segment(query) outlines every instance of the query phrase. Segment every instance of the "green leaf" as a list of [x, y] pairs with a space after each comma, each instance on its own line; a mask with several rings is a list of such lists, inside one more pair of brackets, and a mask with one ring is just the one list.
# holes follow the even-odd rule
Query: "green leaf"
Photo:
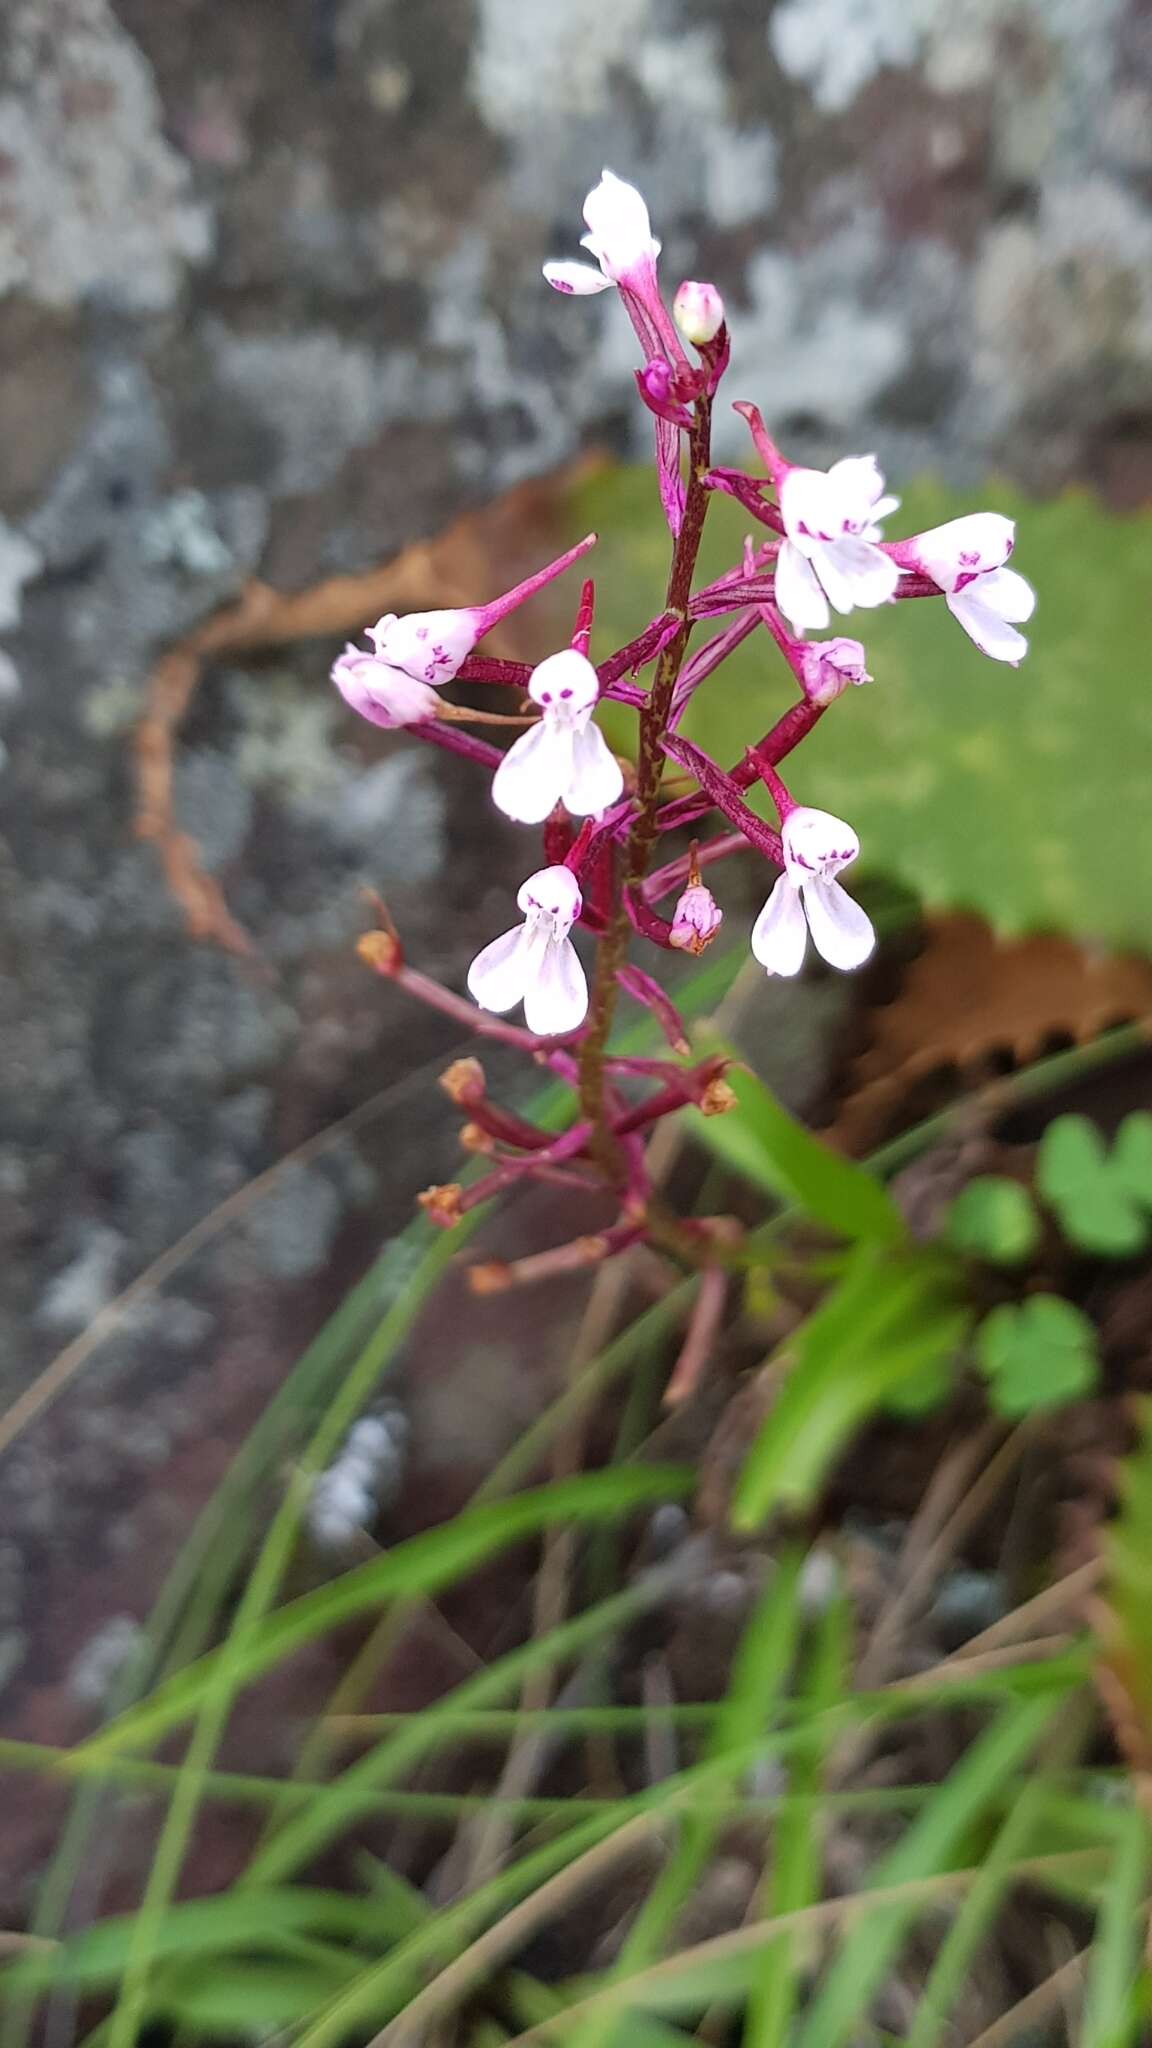
[[[1152, 944], [1152, 897], [1143, 880], [1152, 865], [1152, 814], [1147, 803], [1148, 708], [1133, 680], [1147, 659], [1147, 564], [1152, 546], [1152, 518], [1112, 516], [1085, 492], [1035, 504], [998, 481], [961, 494], [932, 481], [899, 479], [903, 507], [887, 528], [892, 539], [983, 508], [1018, 519], [1017, 564], [1039, 592], [1029, 655], [1019, 673], [981, 655], [939, 601], [900, 602], [856, 617], [847, 624], [863, 638], [876, 684], [845, 693], [796, 756], [795, 796], [850, 819], [860, 835], [867, 864], [904, 883], [930, 907], [973, 909], [1006, 933], [1052, 927], [1119, 946]], [[602, 536], [597, 568], [597, 653], [627, 640], [662, 603], [668, 551], [650, 469], [604, 472], [578, 488], [573, 532], [595, 527]], [[765, 639], [755, 635], [696, 696], [685, 723], [687, 733], [727, 766], [782, 713], [793, 692]], [[748, 515], [727, 501], [709, 509], [699, 581], [714, 577], [737, 561]], [[635, 717], [620, 711], [609, 722], [614, 744], [633, 744]]]
[[1073, 1304], [1051, 1294], [1036, 1294], [1020, 1304], [1004, 1304], [994, 1309], [981, 1325], [976, 1338], [976, 1360], [988, 1379], [991, 1403], [1003, 1416], [1018, 1417], [1080, 1398], [1094, 1388], [1100, 1368], [1094, 1326]]
[[[378, 1609], [386, 1600], [433, 1596], [521, 1538], [561, 1523], [591, 1524], [690, 1492], [694, 1475], [683, 1467], [632, 1466], [586, 1474], [499, 1502], [465, 1510], [450, 1521], [414, 1537], [277, 1610], [256, 1628], [233, 1679], [239, 1689], [295, 1651], [346, 1621]], [[175, 1675], [140, 1704], [81, 1745], [76, 1753], [87, 1760], [154, 1743], [160, 1735], [184, 1722], [211, 1692], [222, 1653], [217, 1650]]]
[[[972, 1831], [1027, 1759], [1054, 1712], [1051, 1701], [1037, 1700], [1008, 1707], [980, 1735], [898, 1843], [871, 1868], [863, 1891], [932, 1876], [954, 1867]], [[848, 1931], [801, 2027], [795, 2048], [839, 2048], [856, 2032], [882, 1982], [892, 1968], [905, 1935], [918, 1917], [917, 1906], [896, 1905], [869, 1916]]]
[[[374, 1938], [377, 1920], [370, 1901], [323, 1890], [294, 1887], [247, 1891], [171, 1904], [160, 1923], [155, 1954], [158, 1960], [219, 1956], [265, 1949], [290, 1935], [307, 1932], [331, 1935], [348, 1942]], [[134, 1913], [103, 1920], [70, 1936], [50, 1950], [35, 1952], [10, 1965], [3, 1973], [4, 1990], [49, 1986], [91, 1989], [118, 1982], [127, 1961], [135, 1927]]]
[[1085, 1996], [1082, 2048], [1129, 2048], [1140, 2030], [1143, 2004], [1138, 1995], [1141, 1982], [1144, 1908], [1148, 1892], [1150, 1849], [1148, 1823], [1137, 1808], [1126, 1812], [1124, 1831], [1102, 1894], [1095, 1942], [1091, 1952]]
[[944, 1235], [949, 1243], [960, 1253], [995, 1265], [1012, 1266], [1023, 1263], [1035, 1250], [1042, 1231], [1028, 1191], [1017, 1182], [1002, 1176], [987, 1175], [974, 1178], [957, 1196], [946, 1218]]
[[1113, 1148], [1111, 1163], [1113, 1174], [1133, 1200], [1148, 1208], [1152, 1208], [1152, 1113], [1137, 1110], [1125, 1118], [1119, 1128]]
[[[737, 1063], [725, 1076], [737, 1098], [737, 1107], [722, 1115], [710, 1117], [691, 1111], [693, 1133], [714, 1155], [754, 1185], [802, 1210], [806, 1215], [847, 1239], [897, 1243], [906, 1235], [903, 1219], [888, 1191], [871, 1173], [819, 1141], [785, 1110], [758, 1077]], [[703, 1031], [697, 1035], [706, 1051], [728, 1051], [735, 1061], [739, 1056], [715, 1034]]]
[[1098, 1256], [1125, 1257], [1141, 1249], [1148, 1236], [1148, 1224], [1110, 1160], [1101, 1134], [1089, 1119], [1080, 1115], [1066, 1115], [1053, 1120], [1046, 1129], [1038, 1152], [1036, 1176], [1038, 1190], [1055, 1212], [1066, 1237], [1077, 1247]]
[[781, 1389], [746, 1459], [733, 1497], [732, 1518], [737, 1529], [752, 1530], [778, 1509], [801, 1510], [814, 1502], [840, 1450], [864, 1421], [920, 1375], [955, 1352], [967, 1327], [968, 1311], [957, 1302], [951, 1273], [930, 1256], [918, 1252], [903, 1258], [866, 1243], [856, 1248], [837, 1287], [789, 1340], [785, 1355], [790, 1361]]

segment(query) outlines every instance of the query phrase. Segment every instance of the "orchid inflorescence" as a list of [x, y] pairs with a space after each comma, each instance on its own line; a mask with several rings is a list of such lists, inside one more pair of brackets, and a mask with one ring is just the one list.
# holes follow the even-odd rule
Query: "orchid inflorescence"
[[[465, 1146], [491, 1158], [491, 1172], [466, 1186], [435, 1187], [421, 1199], [430, 1217], [444, 1224], [525, 1176], [616, 1191], [619, 1217], [608, 1229], [512, 1267], [472, 1269], [475, 1284], [497, 1286], [580, 1265], [647, 1237], [704, 1266], [722, 1261], [730, 1236], [717, 1221], [670, 1225], [660, 1217], [647, 1180], [642, 1132], [687, 1103], [714, 1114], [733, 1103], [720, 1058], [687, 1065], [688, 1037], [670, 1000], [646, 969], [627, 959], [633, 933], [652, 946], [699, 955], [715, 936], [722, 916], [702, 875], [715, 862], [749, 848], [780, 871], [751, 932], [751, 952], [768, 974], [796, 976], [809, 944], [835, 969], [861, 966], [876, 944], [870, 919], [838, 879], [860, 852], [850, 824], [794, 799], [778, 770], [844, 690], [871, 681], [860, 641], [828, 634], [832, 619], [899, 600], [941, 596], [960, 626], [989, 658], [1017, 665], [1034, 592], [1009, 564], [1014, 522], [991, 511], [964, 516], [903, 541], [885, 541], [882, 525], [898, 508], [872, 455], [850, 456], [819, 472], [782, 456], [754, 404], [738, 403], [765, 475], [712, 464], [710, 419], [730, 353], [723, 304], [714, 284], [687, 280], [665, 306], [647, 207], [636, 188], [606, 171], [585, 202], [586, 247], [596, 263], [549, 262], [546, 280], [566, 296], [617, 290], [641, 347], [636, 389], [654, 421], [657, 480], [672, 549], [665, 607], [633, 640], [596, 665], [589, 657], [595, 585], [584, 582], [572, 642], [534, 666], [475, 654], [485, 634], [594, 547], [593, 534], [490, 604], [384, 618], [368, 630], [371, 651], [347, 647], [331, 677], [353, 709], [380, 726], [402, 728], [469, 759], [490, 775], [493, 802], [512, 821], [543, 828], [543, 861], [516, 898], [522, 920], [481, 949], [467, 974], [476, 1012], [450, 990], [409, 968], [390, 923], [361, 942], [364, 958], [426, 1002], [546, 1064], [579, 1094], [579, 1119], [558, 1138], [489, 1100], [477, 1061], [457, 1061], [444, 1084], [466, 1113]], [[728, 770], [681, 733], [685, 708], [740, 643], [766, 628], [798, 690], [797, 700]], [[707, 509], [716, 492], [732, 496], [763, 531], [724, 575], [696, 590], [693, 578]], [[653, 1012], [677, 1059], [613, 1056], [607, 1040], [621, 991]], [[602, 699], [629, 706], [638, 722], [635, 764], [621, 765], [593, 715]], [[517, 694], [516, 715], [505, 719], [444, 700], [449, 682], [505, 685]], [[652, 869], [657, 842], [718, 812], [725, 829]], [[505, 751], [464, 728], [479, 721], [525, 727]], [[757, 786], [770, 794], [779, 829], [764, 823], [744, 799]], [[591, 987], [570, 935], [579, 927], [595, 939]], [[669, 762], [678, 773], [675, 796], [664, 787]], [[713, 636], [691, 645], [700, 626], [715, 621]], [[522, 1004], [525, 1027], [502, 1020]]]

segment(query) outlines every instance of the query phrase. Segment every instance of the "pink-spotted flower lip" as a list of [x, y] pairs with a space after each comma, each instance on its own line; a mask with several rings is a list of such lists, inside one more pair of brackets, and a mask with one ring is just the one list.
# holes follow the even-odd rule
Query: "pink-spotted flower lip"
[[599, 183], [587, 194], [583, 211], [588, 231], [580, 242], [595, 258], [599, 268], [579, 262], [550, 262], [544, 265], [544, 276], [553, 288], [566, 295], [591, 295], [650, 273], [660, 252], [660, 242], [653, 236], [647, 206], [638, 189], [605, 168]]
[[832, 966], [848, 971], [861, 965], [875, 948], [875, 932], [866, 914], [835, 877], [856, 859], [860, 848], [856, 833], [846, 822], [815, 808], [797, 806], [788, 813], [781, 826], [785, 867], [754, 925], [751, 941], [753, 955], [768, 973], [791, 977], [802, 967], [809, 933], [818, 952]]
[[866, 666], [865, 649], [860, 641], [847, 637], [839, 636], [829, 640], [805, 643], [801, 664], [803, 689], [810, 702], [823, 706], [833, 702], [847, 687], [863, 685], [873, 680]]
[[480, 639], [504, 618], [580, 559], [595, 545], [597, 537], [593, 532], [502, 595], [482, 605], [385, 616], [367, 631], [379, 660], [421, 682], [436, 688], [453, 679]]
[[374, 655], [349, 644], [331, 667], [331, 680], [352, 709], [376, 725], [389, 729], [418, 724], [437, 716], [438, 701], [433, 687]]
[[529, 694], [542, 711], [541, 719], [517, 739], [505, 755], [493, 781], [493, 799], [506, 816], [523, 823], [542, 823], [559, 801], [575, 816], [596, 816], [618, 800], [623, 790], [623, 773], [592, 716], [599, 696], [599, 681], [593, 664], [577, 650], [569, 647], [543, 660], [529, 678]]
[[830, 605], [842, 614], [887, 603], [894, 594], [900, 576], [897, 564], [883, 551], [881, 521], [899, 506], [899, 499], [885, 493], [884, 480], [873, 455], [844, 458], [825, 472], [797, 467], [786, 468], [779, 481], [779, 504], [786, 535], [777, 560], [774, 588], [778, 605], [797, 632], [826, 629], [830, 621]]
[[472, 962], [467, 979], [468, 990], [481, 1008], [501, 1014], [523, 1003], [527, 1028], [541, 1037], [561, 1036], [575, 1030], [584, 1021], [588, 1006], [587, 981], [569, 934], [582, 909], [582, 895], [574, 873], [563, 865], [545, 867], [528, 877], [516, 897], [524, 921], [487, 945]]
[[420, 681], [435, 687], [453, 679], [476, 645], [481, 633], [477, 609], [461, 609], [411, 613], [403, 616], [387, 615], [366, 631], [379, 659]]
[[670, 946], [696, 955], [701, 954], [715, 936], [722, 922], [723, 914], [708, 888], [700, 882], [691, 883], [681, 894], [674, 909], [669, 938]]
[[948, 608], [980, 650], [992, 658], [1016, 665], [1028, 651], [1028, 639], [1016, 629], [1030, 618], [1035, 608], [1035, 592], [1023, 576], [1006, 566], [1015, 544], [1015, 524], [1010, 518], [994, 513], [967, 514], [914, 537], [896, 550], [902, 566], [918, 569], [943, 591]]

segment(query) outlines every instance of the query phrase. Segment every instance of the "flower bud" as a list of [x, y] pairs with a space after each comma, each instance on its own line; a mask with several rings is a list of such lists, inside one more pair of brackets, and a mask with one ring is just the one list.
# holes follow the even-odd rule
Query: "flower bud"
[[389, 932], [377, 928], [362, 935], [356, 942], [356, 952], [362, 961], [379, 973], [387, 975], [395, 973], [403, 964], [402, 951], [398, 940]]
[[678, 329], [683, 338], [699, 349], [712, 342], [724, 324], [725, 314], [723, 299], [712, 283], [686, 280], [677, 289], [673, 303], [673, 314]]
[[716, 1077], [708, 1083], [701, 1096], [699, 1106], [702, 1114], [707, 1117], [725, 1114], [738, 1105], [738, 1099], [730, 1084], [721, 1077]]
[[432, 1185], [417, 1196], [418, 1204], [428, 1217], [430, 1222], [441, 1228], [448, 1229], [453, 1227], [460, 1219], [462, 1189], [457, 1182], [439, 1185]]
[[702, 953], [714, 937], [722, 921], [723, 914], [707, 887], [697, 881], [685, 888], [675, 907], [669, 938], [671, 946], [697, 956]]
[[865, 652], [861, 643], [848, 637], [838, 637], [833, 640], [808, 642], [803, 653], [802, 680], [805, 693], [810, 702], [823, 706], [830, 704], [850, 685], [859, 685], [873, 680], [865, 665]]
[[453, 1062], [439, 1078], [439, 1085], [455, 1104], [462, 1106], [484, 1094], [485, 1078], [483, 1067], [475, 1057], [463, 1057]]

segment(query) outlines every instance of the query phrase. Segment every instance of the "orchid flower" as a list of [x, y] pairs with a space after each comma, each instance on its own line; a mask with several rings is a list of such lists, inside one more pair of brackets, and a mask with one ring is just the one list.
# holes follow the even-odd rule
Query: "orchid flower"
[[823, 707], [834, 701], [848, 686], [858, 686], [873, 680], [866, 667], [865, 650], [859, 641], [846, 637], [838, 637], [830, 640], [802, 643], [801, 680], [808, 701]]
[[1014, 521], [994, 513], [978, 513], [957, 518], [899, 545], [895, 552], [900, 565], [920, 570], [943, 591], [948, 608], [982, 653], [1015, 666], [1028, 650], [1028, 640], [1015, 628], [1030, 619], [1036, 603], [1033, 589], [1019, 573], [1005, 566], [1014, 548], [1015, 535]]
[[567, 648], [547, 658], [534, 669], [528, 687], [531, 698], [542, 708], [542, 718], [518, 739], [505, 755], [494, 777], [492, 793], [497, 806], [509, 817], [521, 823], [540, 823], [560, 801], [575, 816], [593, 816], [605, 810], [623, 794], [623, 773], [591, 717], [599, 696], [599, 681], [593, 664], [575, 648]]
[[528, 1030], [542, 1037], [564, 1035], [580, 1026], [588, 1010], [588, 990], [583, 970], [569, 934], [582, 909], [582, 896], [576, 877], [568, 867], [556, 864], [537, 871], [522, 886], [516, 899], [525, 921], [488, 944], [472, 962], [467, 979], [468, 990], [481, 1008], [501, 1014], [523, 1003]]
[[680, 334], [696, 348], [705, 348], [716, 338], [725, 322], [725, 309], [721, 295], [712, 283], [685, 279], [678, 288], [673, 299], [673, 316]]
[[827, 472], [788, 466], [778, 481], [780, 511], [786, 535], [778, 556], [775, 578], [775, 600], [796, 631], [825, 629], [830, 623], [829, 604], [842, 614], [881, 605], [893, 597], [898, 581], [898, 567], [880, 546], [880, 520], [898, 507], [899, 499], [884, 495], [884, 480], [873, 456], [843, 458]]
[[793, 977], [802, 967], [809, 931], [818, 952], [831, 965], [846, 970], [860, 966], [875, 947], [875, 932], [866, 914], [834, 877], [857, 858], [860, 846], [856, 833], [843, 821], [818, 809], [796, 805], [782, 821], [784, 868], [754, 926], [751, 941], [752, 954], [769, 973]]
[[[598, 267], [580, 262], [550, 261], [543, 266], [543, 275], [554, 289], [567, 296], [592, 295], [616, 286], [641, 345], [646, 364], [663, 358], [676, 370], [687, 371], [690, 367], [676, 328], [661, 298], [655, 267], [661, 244], [652, 234], [647, 206], [639, 190], [605, 168], [599, 184], [587, 194], [583, 211], [588, 230], [581, 243], [596, 259]], [[658, 477], [664, 513], [674, 537], [680, 531], [684, 507], [684, 486], [680, 475], [679, 428], [673, 421], [657, 416], [655, 423]]]
[[486, 605], [384, 616], [366, 631], [374, 651], [370, 653], [349, 643], [331, 668], [331, 680], [352, 708], [375, 724], [388, 728], [418, 724], [437, 717], [436, 689], [453, 679], [480, 639], [511, 612], [587, 553], [597, 538], [591, 533], [548, 565]]
[[331, 680], [352, 709], [378, 726], [391, 729], [418, 724], [437, 716], [438, 700], [434, 688], [384, 660], [349, 643], [331, 668]]

